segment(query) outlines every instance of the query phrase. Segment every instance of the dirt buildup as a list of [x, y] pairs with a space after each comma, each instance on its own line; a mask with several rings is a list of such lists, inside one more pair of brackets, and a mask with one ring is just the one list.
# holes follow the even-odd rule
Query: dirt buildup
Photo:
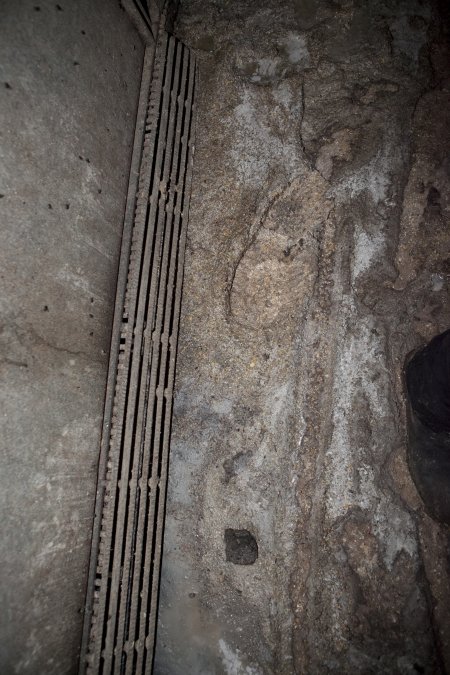
[[[207, 40], [208, 50], [198, 51], [199, 75], [197, 133], [175, 407], [158, 658], [159, 672], [174, 675], [205, 672], [266, 674], [385, 673], [440, 673], [450, 666], [450, 588], [447, 565], [447, 533], [427, 517], [407, 470], [404, 396], [401, 376], [405, 355], [449, 326], [450, 171], [447, 157], [450, 138], [448, 54], [441, 7], [432, 0], [358, 2], [354, 0], [287, 2], [276, 0], [241, 1], [186, 0], [181, 7], [176, 31], [189, 46]], [[224, 554], [223, 532], [233, 522], [256, 537], [260, 553], [253, 565], [229, 565]], [[187, 605], [182, 604], [186, 582], [198, 595]]]

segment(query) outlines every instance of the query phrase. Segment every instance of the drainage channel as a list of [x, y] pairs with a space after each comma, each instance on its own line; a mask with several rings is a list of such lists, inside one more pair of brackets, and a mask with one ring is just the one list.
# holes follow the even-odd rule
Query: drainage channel
[[151, 672], [154, 652], [165, 505], [173, 392], [193, 149], [193, 100], [196, 69], [193, 54], [179, 41], [161, 29], [154, 54], [148, 47], [144, 65], [128, 202], [129, 231], [124, 230], [112, 341], [97, 495], [80, 673], [137, 674]]

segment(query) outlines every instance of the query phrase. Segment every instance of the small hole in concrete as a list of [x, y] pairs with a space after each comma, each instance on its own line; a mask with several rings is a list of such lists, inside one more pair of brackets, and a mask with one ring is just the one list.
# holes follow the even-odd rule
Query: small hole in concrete
[[5, 88], [10, 90], [12, 89], [11, 85], [7, 82], [4, 83]]
[[247, 530], [237, 530], [226, 527], [224, 537], [225, 543], [226, 561], [238, 565], [249, 565], [254, 563], [258, 557], [258, 546], [255, 537]]
[[58, 11], [62, 11], [62, 9], [61, 5], [57, 4], [56, 3], [56, 8]]

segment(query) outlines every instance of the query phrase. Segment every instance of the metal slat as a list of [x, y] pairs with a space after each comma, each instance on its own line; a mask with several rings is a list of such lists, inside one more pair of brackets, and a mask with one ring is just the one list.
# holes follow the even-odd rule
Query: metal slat
[[[147, 518], [148, 479], [151, 463], [151, 441], [148, 437], [148, 432], [153, 426], [153, 410], [151, 406], [146, 426], [147, 434], [143, 444], [144, 452], [142, 466], [142, 472], [140, 476], [140, 498], [137, 522], [137, 544], [135, 552], [135, 567], [137, 571], [137, 579], [133, 584], [131, 604], [129, 634], [134, 635], [137, 621], [139, 600], [141, 596], [140, 579], [145, 568], [142, 564], [143, 548]], [[149, 383], [150, 399], [155, 396], [154, 372], [158, 365], [158, 354], [153, 353], [156, 340], [152, 325], [148, 324], [146, 336], [146, 345], [149, 350], [150, 362], [150, 379]], [[177, 182], [174, 173], [174, 167], [178, 162], [180, 143], [180, 137], [182, 116], [178, 112], [176, 133], [174, 143], [174, 156], [172, 164], [170, 198], [169, 203], [173, 200], [174, 191], [172, 187]], [[160, 296], [158, 300], [159, 311], [164, 305], [164, 299], [161, 295], [161, 290], [165, 286], [163, 278], [160, 282]], [[186, 62], [184, 60], [181, 81], [181, 90], [186, 76]], [[166, 251], [163, 262], [163, 270], [167, 267], [168, 255]], [[127, 673], [132, 672], [131, 662], [127, 662]], [[141, 646], [138, 641], [134, 648], [137, 652]], [[177, 105], [180, 106], [181, 93], [177, 98]], [[184, 91], [182, 105], [184, 105]], [[164, 211], [168, 212], [168, 206]]]
[[[99, 486], [106, 482], [101, 508], [101, 528], [94, 531], [92, 554], [96, 570], [95, 589], [91, 587], [87, 607], [92, 607], [87, 660], [89, 673], [151, 673], [153, 657], [167, 472], [175, 358], [185, 241], [185, 232], [190, 184], [190, 136], [195, 67], [190, 51], [177, 40], [160, 30], [154, 61], [153, 77], [147, 115], [131, 247], [124, 251], [128, 264], [127, 286], [116, 306], [121, 322], [119, 348], [111, 354], [116, 372], [113, 404], [111, 386], [108, 393], [112, 410], [111, 425], [106, 427], [105, 437], [109, 429], [109, 449], [107, 461], [100, 465]], [[84, 641], [90, 624], [87, 619]]]
[[[156, 270], [159, 266], [158, 254], [162, 233], [158, 223], [155, 241], [153, 245], [153, 228], [152, 205], [150, 201], [150, 212], [147, 223], [147, 236], [144, 245], [144, 253], [137, 294], [138, 298], [131, 363], [130, 386], [125, 416], [125, 430], [122, 447], [122, 461], [119, 486], [119, 495], [116, 514], [116, 535], [112, 545], [113, 555], [108, 612], [109, 616], [105, 647], [105, 672], [116, 671], [113, 667], [116, 626], [120, 617], [119, 604], [120, 589], [124, 582], [123, 553], [125, 549], [130, 548], [130, 541], [125, 538], [131, 534], [126, 528], [127, 514], [131, 490], [133, 498], [136, 486], [130, 472], [134, 454], [139, 450], [139, 441], [136, 441], [136, 410], [139, 404], [140, 382], [142, 375], [142, 348], [146, 303], [150, 269]], [[166, 142], [170, 135], [170, 127], [168, 126], [172, 63], [174, 46], [170, 39], [167, 54], [166, 76], [163, 89], [162, 110], [160, 121], [160, 135], [167, 134]], [[157, 149], [157, 170], [153, 179], [159, 183], [159, 166], [164, 162], [166, 144], [159, 143]]]
[[[165, 347], [165, 366], [163, 375], [160, 379], [157, 391], [157, 403], [155, 437], [159, 439], [160, 446], [157, 454], [155, 442], [150, 483], [150, 518], [156, 522], [156, 528], [151, 559], [153, 573], [150, 582], [150, 597], [147, 601], [148, 611], [146, 642], [146, 647], [149, 653], [153, 653], [155, 634], [149, 627], [156, 622], [156, 617], [159, 583], [162, 540], [164, 521], [168, 458], [168, 450], [173, 393], [173, 381], [179, 314], [179, 298], [181, 294], [182, 267], [183, 269], [186, 229], [186, 223], [183, 213], [184, 205], [182, 200], [185, 186], [181, 184], [177, 193], [178, 202], [174, 211], [174, 231], [176, 232], [177, 248], [171, 259], [168, 287], [172, 296], [173, 316], [166, 314], [163, 334]], [[190, 103], [195, 79], [195, 66], [191, 62], [183, 134], [180, 143], [182, 150], [182, 161], [185, 166], [189, 149], [189, 136], [191, 129], [191, 108]], [[165, 369], [168, 356], [169, 368], [168, 377]]]
[[[103, 511], [102, 526], [102, 538], [99, 558], [102, 566], [102, 577], [99, 589], [97, 631], [102, 627], [102, 641], [98, 638], [93, 642], [96, 672], [110, 672], [113, 655], [113, 625], [116, 619], [114, 603], [115, 587], [118, 581], [117, 563], [114, 567], [118, 549], [116, 534], [121, 538], [123, 532], [118, 511], [123, 507], [123, 494], [120, 490], [120, 479], [123, 473], [123, 465], [128, 463], [128, 456], [123, 457], [122, 445], [126, 431], [127, 413], [130, 391], [133, 397], [134, 381], [133, 356], [136, 352], [136, 336], [139, 342], [140, 332], [136, 333], [137, 310], [136, 301], [139, 291], [143, 248], [146, 229], [147, 199], [151, 178], [151, 157], [156, 154], [156, 167], [161, 160], [163, 145], [157, 145], [158, 132], [164, 133], [164, 113], [159, 119], [160, 111], [158, 98], [152, 95], [161, 88], [164, 69], [160, 65], [165, 63], [165, 57], [161, 58], [165, 51], [166, 36], [162, 34], [155, 60], [154, 77], [146, 127], [150, 132], [145, 138], [140, 180], [136, 205], [136, 212], [129, 268], [125, 306], [128, 322], [123, 326], [122, 333], [123, 349], [118, 367], [117, 384], [111, 432], [109, 462], [107, 477], [107, 490], [108, 500]], [[103, 665], [100, 660], [103, 651], [104, 655]], [[111, 594], [114, 598], [111, 607]], [[155, 97], [158, 103], [158, 108], [155, 104]]]
[[151, 85], [154, 54], [154, 48], [146, 48], [144, 58], [140, 91], [127, 198], [123, 228], [121, 251], [117, 281], [115, 307], [111, 341], [111, 348], [106, 391], [98, 474], [99, 478], [97, 489], [90, 561], [84, 617], [84, 627], [81, 648], [80, 673], [85, 673], [86, 663], [83, 656], [87, 653], [87, 649], [91, 626], [94, 601], [94, 593], [96, 574], [99, 573], [98, 562], [102, 513], [105, 494], [105, 482], [112, 414], [119, 356], [122, 325], [122, 313], [125, 300], [128, 271], [128, 262], [130, 255], [136, 199], [139, 182], [139, 173], [143, 151], [145, 127], [149, 95]]
[[[127, 300], [135, 291], [133, 284], [133, 271], [138, 261], [142, 231], [138, 218], [133, 215], [134, 221], [131, 245], [128, 259], [123, 249], [120, 264], [121, 269], [128, 266], [126, 281], [125, 300], [117, 298], [115, 320], [119, 317], [120, 325], [119, 352], [116, 356], [112, 351], [110, 357], [111, 361], [110, 368], [116, 370], [114, 397], [109, 390], [106, 395], [105, 410], [109, 405], [112, 398], [111, 424], [110, 429], [105, 429], [105, 437], [108, 447], [106, 471], [103, 477], [99, 472], [99, 486], [103, 478], [106, 484], [101, 513], [101, 527], [98, 535], [97, 576], [96, 585], [99, 590], [95, 590], [92, 617], [92, 625], [89, 652], [89, 662], [92, 672], [98, 672], [100, 667], [101, 638], [103, 633], [107, 585], [103, 577], [107, 577], [113, 525], [113, 509], [117, 479], [117, 473], [120, 456], [116, 449], [116, 444], [122, 433], [122, 420], [119, 412], [125, 406], [128, 386], [128, 362], [129, 354], [123, 350], [121, 343], [127, 340], [128, 329], [134, 320], [133, 308]], [[138, 195], [144, 190], [142, 170], [139, 176], [137, 192], [133, 199], [134, 206]], [[144, 141], [143, 157], [148, 150], [149, 138], [147, 135]], [[158, 71], [156, 66], [153, 70], [153, 82]], [[93, 553], [96, 540], [94, 531], [93, 536]], [[123, 323], [125, 314], [127, 322]], [[140, 164], [144, 165], [144, 158]]]
[[[132, 581], [129, 577], [136, 543], [135, 517], [136, 502], [139, 497], [140, 468], [142, 453], [142, 440], [143, 426], [145, 419], [145, 410], [151, 397], [148, 393], [148, 381], [145, 375], [148, 370], [149, 350], [146, 335], [149, 326], [153, 321], [153, 317], [157, 307], [156, 300], [156, 291], [159, 275], [159, 284], [163, 283], [163, 279], [167, 262], [163, 255], [162, 260], [153, 257], [153, 263], [149, 268], [151, 272], [150, 291], [142, 288], [140, 300], [145, 306], [148, 295], [146, 326], [142, 326], [143, 345], [141, 359], [143, 375], [140, 380], [135, 423], [133, 468], [129, 480], [129, 505], [125, 528], [127, 539], [125, 543], [124, 557], [121, 568], [122, 576], [122, 584], [120, 594], [120, 599], [122, 606], [126, 606]], [[175, 122], [175, 103], [172, 88], [163, 172], [159, 186], [158, 221], [156, 239], [156, 248], [160, 253], [162, 242], [167, 240], [168, 235], [165, 228], [164, 211], [160, 203], [166, 199], [166, 187], [170, 166], [170, 159], [173, 142], [173, 129]], [[116, 641], [119, 650], [123, 644], [126, 619], [128, 610], [118, 612], [118, 627]], [[179, 72], [180, 49], [178, 49], [175, 62], [174, 73]], [[120, 673], [121, 659], [116, 658], [114, 673]], [[156, 199], [156, 195], [152, 195], [151, 199]]]
[[[149, 409], [149, 421], [147, 429], [146, 447], [153, 446], [152, 460], [149, 464], [149, 470], [153, 470], [158, 461], [160, 451], [159, 442], [160, 432], [158, 415], [160, 392], [159, 382], [162, 375], [165, 379], [165, 366], [168, 347], [167, 339], [163, 332], [163, 322], [164, 316], [167, 312], [167, 307], [171, 308], [172, 298], [168, 295], [167, 276], [168, 266], [172, 264], [176, 249], [170, 251], [171, 241], [168, 237], [165, 242], [163, 257], [164, 263], [162, 268], [163, 272], [160, 280], [158, 304], [158, 310], [155, 323], [150, 336], [152, 343], [152, 356], [150, 380], [150, 386], [151, 396], [156, 404], [153, 409]], [[148, 650], [146, 641], [147, 633], [146, 629], [147, 625], [148, 611], [146, 606], [147, 590], [147, 581], [151, 575], [146, 575], [143, 580], [142, 587], [140, 592], [141, 604], [139, 638], [136, 648], [137, 654], [137, 668], [140, 669]], [[172, 218], [172, 210], [170, 206], [174, 197], [174, 188], [166, 205], [161, 204], [169, 223]], [[172, 186], [174, 183], [176, 167], [178, 163], [179, 149], [179, 144], [172, 159]], [[147, 547], [143, 570], [152, 569], [151, 562], [147, 561]], [[151, 507], [155, 491], [150, 483], [149, 499]], [[145, 517], [153, 523], [155, 515], [151, 510]], [[153, 537], [147, 539], [147, 545], [153, 541]], [[178, 232], [172, 241], [177, 242]], [[147, 483], [149, 474], [147, 471], [145, 478]], [[173, 222], [169, 230], [173, 232]]]

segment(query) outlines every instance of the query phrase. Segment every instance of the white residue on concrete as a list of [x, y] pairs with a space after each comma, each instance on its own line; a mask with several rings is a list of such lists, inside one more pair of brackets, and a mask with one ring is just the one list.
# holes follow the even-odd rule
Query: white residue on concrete
[[292, 89], [288, 81], [284, 80], [279, 83], [279, 84], [273, 91], [273, 95], [277, 103], [284, 107], [287, 110], [289, 110], [292, 104], [293, 96]]
[[[384, 449], [382, 445], [386, 435], [386, 427], [389, 423], [389, 378], [382, 359], [384, 349], [382, 336], [373, 331], [372, 319], [358, 317], [351, 299], [343, 304], [343, 325], [351, 326], [351, 330], [344, 330], [340, 338], [342, 347], [337, 364], [333, 400], [333, 433], [327, 452], [327, 481], [329, 485], [326, 504], [329, 517], [334, 520], [345, 515], [353, 508], [358, 507], [366, 512], [372, 523], [373, 530], [378, 539], [386, 568], [391, 569], [397, 555], [401, 550], [414, 557], [417, 549], [412, 518], [407, 512], [398, 507], [387, 492], [377, 484], [378, 470], [381, 466]], [[355, 429], [357, 410], [355, 403], [364, 398], [367, 404], [368, 425], [372, 428], [366, 444], [359, 445], [351, 431]], [[373, 458], [373, 463], [367, 464], [367, 457]], [[375, 364], [378, 377], [373, 378]]]
[[431, 290], [434, 292], [438, 292], [442, 290], [444, 288], [445, 284], [445, 278], [443, 275], [439, 274], [432, 274], [431, 277]]
[[[351, 438], [351, 426], [353, 422], [355, 397], [364, 394], [367, 400], [374, 419], [381, 420], [385, 414], [384, 405], [388, 389], [387, 375], [380, 365], [380, 376], [372, 382], [373, 364], [380, 361], [379, 354], [381, 349], [380, 338], [371, 331], [372, 326], [368, 319], [360, 320], [357, 328], [353, 328], [353, 334], [344, 332], [340, 339], [342, 345], [336, 369], [333, 401], [333, 434], [327, 453], [329, 459], [330, 487], [327, 494], [328, 510], [332, 518], [337, 518], [347, 512], [355, 503], [355, 498], [359, 502], [366, 498], [366, 494], [355, 495], [355, 489], [358, 490], [355, 468], [360, 463], [359, 456], [362, 448], [354, 447]], [[356, 315], [351, 299], [343, 307], [343, 315], [347, 315], [347, 322], [356, 323]]]
[[268, 81], [277, 79], [284, 74], [280, 59], [264, 58], [257, 59], [257, 65], [256, 72], [250, 77], [250, 81], [255, 82], [260, 82], [261, 80]]
[[354, 172], [349, 176], [344, 177], [335, 187], [330, 190], [330, 196], [337, 198], [352, 199], [363, 193], [368, 193], [371, 197], [375, 205], [384, 202], [388, 199], [392, 168], [392, 162], [393, 158], [386, 152], [380, 150], [374, 158], [367, 164]]
[[391, 571], [398, 554], [403, 551], [413, 558], [417, 555], [417, 543], [415, 531], [415, 526], [412, 518], [409, 513], [388, 499], [382, 494], [373, 519], [374, 525], [374, 531], [382, 545], [383, 549], [383, 557], [386, 567]]
[[298, 92], [295, 96], [293, 90], [288, 80], [282, 80], [277, 87], [272, 90], [272, 94], [276, 104], [286, 111], [287, 111], [291, 119], [296, 118], [300, 120], [302, 108], [302, 102], [301, 97]]
[[383, 252], [385, 245], [385, 237], [379, 232], [373, 235], [368, 234], [364, 231], [355, 231], [354, 238], [353, 267], [352, 265], [352, 277], [354, 281], [363, 273], [369, 270], [370, 268]]
[[231, 148], [231, 154], [239, 181], [248, 185], [258, 187], [267, 179], [270, 167], [281, 165], [285, 171], [294, 172], [298, 159], [298, 155], [295, 140], [288, 136], [282, 140], [273, 133], [270, 127], [269, 120], [273, 112], [258, 94], [252, 91], [244, 90], [241, 103], [237, 105], [234, 111], [233, 129], [234, 142]]
[[310, 64], [310, 57], [305, 36], [303, 35], [290, 32], [284, 42], [284, 46], [287, 53], [288, 59], [291, 64], [298, 65], [300, 64], [306, 66]]
[[82, 291], [87, 295], [94, 297], [98, 301], [104, 302], [104, 298], [95, 290], [93, 288], [91, 284], [86, 278], [86, 273], [79, 266], [74, 270], [65, 262], [57, 273], [56, 272], [55, 278], [66, 286], [71, 286], [76, 289]]
[[417, 552], [414, 523], [410, 515], [396, 504], [387, 498], [386, 494], [377, 487], [375, 481], [376, 477], [374, 467], [363, 464], [358, 467], [359, 487], [359, 506], [368, 511], [374, 509], [372, 520], [374, 532], [382, 546], [384, 562], [387, 568], [391, 570], [398, 554], [403, 551], [413, 557]]
[[226, 675], [262, 675], [262, 671], [258, 668], [251, 666], [246, 666], [243, 664], [238, 651], [234, 651], [223, 639], [219, 639], [219, 646], [222, 658], [222, 661]]

